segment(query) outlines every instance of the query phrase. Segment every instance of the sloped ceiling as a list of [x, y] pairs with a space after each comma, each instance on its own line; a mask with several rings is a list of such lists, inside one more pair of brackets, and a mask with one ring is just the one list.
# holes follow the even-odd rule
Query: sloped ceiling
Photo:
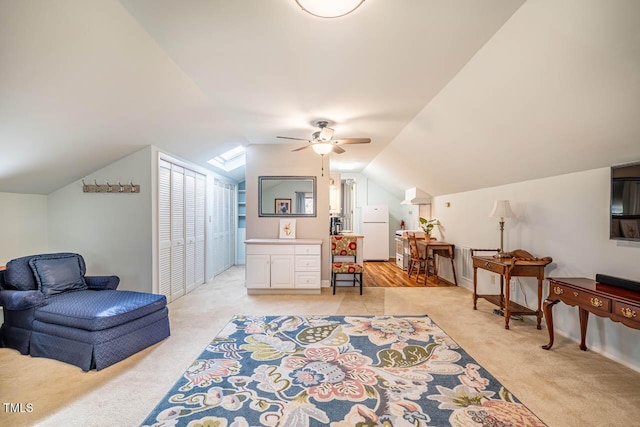
[[527, 1], [451, 81], [422, 110], [366, 168], [364, 172], [396, 190], [417, 186], [434, 195], [447, 194], [640, 160], [640, 2], [631, 1]]
[[[138, 0], [108, 1], [58, 0], [50, 2], [0, 1], [0, 191], [47, 194], [149, 144], [208, 168], [207, 160], [236, 145], [284, 143], [276, 135], [309, 138], [318, 119], [331, 119], [337, 137], [372, 137], [372, 144], [346, 146], [347, 153], [331, 157], [332, 171], [360, 171], [401, 196], [405, 188], [416, 186], [435, 195], [640, 160], [640, 51], [640, 1], [565, 0], [551, 1], [478, 0], [368, 0], [354, 13], [343, 18], [324, 21], [302, 12], [293, 0]], [[315, 156], [311, 150], [303, 150], [299, 156]]]

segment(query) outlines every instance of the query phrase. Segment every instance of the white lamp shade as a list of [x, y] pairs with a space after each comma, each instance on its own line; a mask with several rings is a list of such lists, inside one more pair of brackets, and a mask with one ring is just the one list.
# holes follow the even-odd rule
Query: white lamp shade
[[343, 16], [349, 14], [361, 5], [365, 0], [295, 0], [303, 10], [315, 16], [325, 18], [333, 18]]
[[332, 143], [328, 142], [319, 142], [313, 144], [311, 148], [315, 151], [314, 152], [320, 155], [324, 155], [329, 153], [333, 150], [333, 146]]
[[493, 209], [489, 217], [498, 217], [503, 218], [516, 217], [510, 207], [509, 200], [496, 200], [494, 203]]

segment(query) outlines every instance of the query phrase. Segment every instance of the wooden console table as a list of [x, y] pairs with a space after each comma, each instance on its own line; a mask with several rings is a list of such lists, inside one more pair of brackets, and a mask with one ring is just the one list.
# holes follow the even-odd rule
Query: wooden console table
[[619, 322], [631, 328], [640, 329], [640, 292], [603, 284], [587, 278], [549, 278], [550, 285], [549, 296], [544, 302], [544, 315], [549, 334], [549, 343], [541, 348], [550, 350], [554, 342], [552, 307], [560, 301], [571, 306], [578, 306], [581, 338], [580, 349], [586, 351], [587, 349], [585, 341], [589, 312], [601, 317], [607, 317], [614, 321]]
[[[419, 250], [425, 255], [425, 260], [430, 251], [434, 257], [436, 255], [450, 259], [453, 273], [454, 283], [457, 287], [457, 282], [454, 257], [455, 251], [455, 245], [450, 243], [435, 241], [417, 240], [416, 242]], [[437, 284], [439, 277], [437, 271], [437, 267], [434, 267], [434, 273]], [[425, 284], [428, 282], [429, 272], [428, 266], [426, 266], [426, 273]]]
[[[509, 321], [511, 315], [535, 315], [537, 318], [537, 329], [541, 329], [542, 312], [541, 308], [542, 296], [542, 288], [544, 276], [544, 267], [552, 261], [551, 257], [546, 257], [541, 259], [535, 258], [526, 252], [521, 250], [517, 251], [513, 251], [529, 255], [525, 258], [514, 257], [506, 258], [496, 258], [492, 256], [472, 256], [473, 263], [474, 283], [474, 292], [473, 299], [475, 311], [477, 308], [477, 302], [478, 298], [483, 298], [492, 303], [498, 306], [504, 311], [505, 325], [505, 329], [509, 329]], [[510, 300], [510, 287], [509, 285], [511, 278], [516, 276], [521, 277], [536, 277], [538, 280], [538, 295], [537, 310], [533, 310], [516, 303]], [[480, 268], [500, 275], [500, 294], [489, 294], [481, 295], [477, 293], [477, 269]], [[507, 285], [505, 290], [505, 281]]]

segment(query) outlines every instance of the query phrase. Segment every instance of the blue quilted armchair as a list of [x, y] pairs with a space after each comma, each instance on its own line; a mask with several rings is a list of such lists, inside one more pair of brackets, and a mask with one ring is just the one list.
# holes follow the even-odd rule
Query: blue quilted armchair
[[18, 350], [21, 354], [54, 359], [75, 365], [86, 371], [94, 368], [100, 370], [120, 361], [168, 337], [170, 330], [165, 296], [139, 292], [116, 290], [120, 279], [116, 276], [85, 276], [86, 266], [82, 256], [74, 253], [57, 253], [22, 257], [8, 262], [5, 271], [0, 271], [0, 304], [3, 308], [4, 322], [0, 330], [0, 346]]

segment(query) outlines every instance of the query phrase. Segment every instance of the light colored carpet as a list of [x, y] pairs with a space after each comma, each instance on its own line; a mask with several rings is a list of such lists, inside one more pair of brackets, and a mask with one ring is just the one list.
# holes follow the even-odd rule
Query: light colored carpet
[[292, 314], [358, 315], [387, 314], [398, 315], [427, 314], [474, 358], [549, 426], [595, 426], [636, 425], [640, 417], [640, 374], [628, 368], [591, 351], [581, 352], [575, 342], [557, 336], [553, 351], [544, 351], [539, 347], [549, 341], [546, 330], [537, 330], [531, 322], [512, 321], [510, 331], [505, 330], [503, 319], [492, 314], [493, 306], [481, 299], [476, 312], [472, 308], [472, 294], [464, 288], [366, 288], [362, 297], [356, 288], [340, 288], [335, 296], [327, 288], [319, 296], [247, 296], [243, 285], [244, 271], [242, 267], [235, 267], [170, 305], [171, 337], [160, 343], [102, 371], [82, 372], [78, 367], [51, 360], [22, 356], [15, 350], [0, 349], [0, 399], [4, 403], [31, 403], [33, 412], [7, 413], [4, 406], [0, 410], [0, 425], [23, 426], [137, 426], [171, 387], [181, 374], [202, 351], [233, 314], [269, 315]]

